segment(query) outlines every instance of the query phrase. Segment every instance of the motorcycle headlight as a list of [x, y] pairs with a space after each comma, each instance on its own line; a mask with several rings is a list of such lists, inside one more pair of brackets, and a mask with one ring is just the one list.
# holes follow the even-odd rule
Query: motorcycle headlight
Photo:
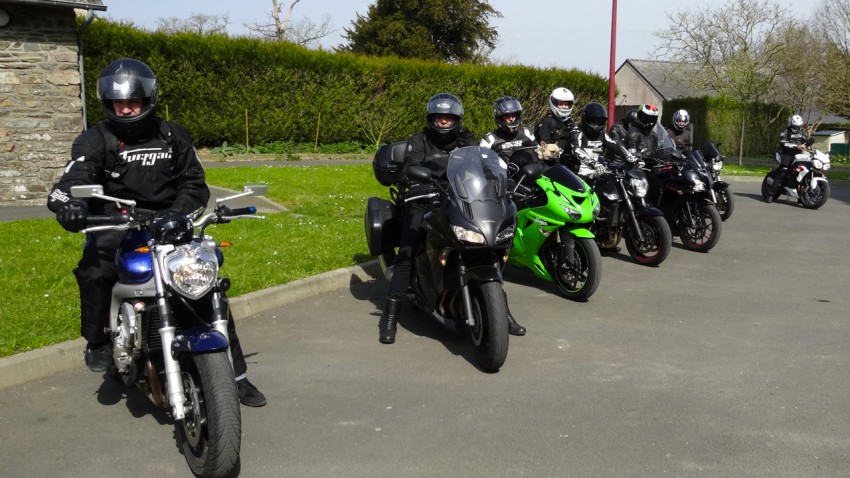
[[582, 215], [582, 213], [564, 204], [560, 204], [560, 206], [565, 213], [574, 221], [581, 219]]
[[459, 226], [451, 225], [452, 229], [459, 241], [475, 244], [485, 244], [485, 240], [484, 236], [480, 232], [469, 230]]
[[719, 160], [717, 161], [715, 161], [712, 165], [712, 169], [715, 171], [721, 171], [723, 164], [723, 162]]
[[648, 190], [648, 180], [645, 178], [630, 178], [630, 185], [633, 192], [636, 197], [642, 198], [646, 197]]
[[694, 179], [693, 182], [693, 190], [696, 192], [706, 191], [706, 186], [704, 181], [698, 179]]
[[515, 225], [512, 225], [499, 232], [496, 236], [496, 241], [497, 243], [509, 240], [513, 238], [515, 233]]
[[217, 278], [218, 262], [214, 252], [196, 243], [180, 245], [176, 250], [166, 256], [164, 261], [165, 265], [165, 278], [168, 284], [180, 294], [188, 298], [195, 300], [203, 296], [211, 290]]

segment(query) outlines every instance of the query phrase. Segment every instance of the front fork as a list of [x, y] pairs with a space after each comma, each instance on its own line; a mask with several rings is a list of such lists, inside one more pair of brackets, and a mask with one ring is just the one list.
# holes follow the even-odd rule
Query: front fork
[[[152, 248], [152, 268], [156, 293], [156, 300], [160, 313], [161, 326], [158, 330], [162, 343], [163, 360], [166, 377], [166, 385], [169, 403], [175, 420], [182, 420], [185, 416], [185, 397], [180, 366], [172, 350], [176, 335], [176, 328], [173, 323], [172, 310], [167, 299], [167, 293], [164, 284], [160, 259], [173, 250], [173, 246], [160, 246]], [[228, 313], [227, 308], [223, 306], [224, 300], [221, 292], [217, 290], [212, 293], [213, 307], [213, 316], [212, 327], [230, 342], [227, 328], [228, 322]], [[229, 345], [226, 350], [232, 366], [232, 357]]]
[[161, 326], [158, 331], [161, 336], [163, 359], [166, 377], [166, 385], [169, 402], [172, 408], [173, 418], [181, 421], [185, 416], [185, 406], [186, 398], [183, 392], [182, 378], [180, 368], [172, 353], [172, 345], [175, 339], [176, 328], [172, 323], [172, 311], [168, 302], [163, 277], [160, 260], [174, 247], [155, 246], [152, 250], [152, 267], [156, 292], [156, 299], [160, 314]]

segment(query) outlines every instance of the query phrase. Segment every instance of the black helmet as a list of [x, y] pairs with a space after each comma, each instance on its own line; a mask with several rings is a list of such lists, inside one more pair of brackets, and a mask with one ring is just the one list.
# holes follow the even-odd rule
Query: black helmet
[[[515, 98], [511, 96], [505, 96], [499, 98], [494, 101], [494, 111], [493, 113], [495, 121], [499, 128], [506, 132], [511, 133], [515, 133], [522, 123], [521, 118], [522, 107], [519, 101]], [[501, 117], [510, 113], [516, 114], [516, 118], [512, 123], [508, 123]]]
[[638, 110], [635, 124], [646, 134], [654, 128], [658, 121], [658, 109], [653, 105], [649, 104], [645, 104]]
[[637, 115], [638, 109], [630, 109], [624, 116], [621, 121], [624, 127], [628, 130], [632, 125], [636, 125]]
[[582, 130], [587, 134], [597, 134], [606, 128], [608, 116], [606, 108], [601, 104], [597, 102], [590, 102], [582, 109], [581, 116], [582, 120], [581, 125]]
[[[157, 80], [152, 70], [146, 65], [138, 60], [127, 58], [123, 58], [114, 61], [104, 68], [97, 83], [97, 96], [101, 101], [104, 112], [109, 121], [120, 133], [131, 137], [137, 136], [146, 130], [153, 118], [157, 105], [158, 91]], [[113, 105], [113, 100], [127, 100], [130, 99], [139, 99], [143, 101], [140, 113], [134, 116], [122, 116], [116, 115]]]
[[[431, 97], [428, 102], [426, 108], [427, 129], [447, 140], [453, 139], [460, 131], [462, 124], [464, 109], [459, 99], [454, 95], [447, 93], [441, 93]], [[435, 119], [435, 115], [450, 115], [455, 117], [455, 121], [448, 127], [444, 128], [437, 125]]]

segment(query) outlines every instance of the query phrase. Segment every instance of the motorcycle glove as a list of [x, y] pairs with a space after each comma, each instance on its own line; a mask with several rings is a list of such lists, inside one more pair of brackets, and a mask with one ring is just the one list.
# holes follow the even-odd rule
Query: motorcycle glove
[[64, 204], [56, 214], [57, 221], [66, 231], [73, 232], [78, 232], [86, 227], [87, 215], [87, 206], [85, 202], [81, 201], [69, 201], [68, 203]]

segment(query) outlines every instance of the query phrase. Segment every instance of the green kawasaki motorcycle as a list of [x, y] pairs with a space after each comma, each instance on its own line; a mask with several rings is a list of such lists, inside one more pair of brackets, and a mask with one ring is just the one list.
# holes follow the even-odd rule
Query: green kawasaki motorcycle
[[513, 245], [508, 258], [508, 264], [528, 268], [537, 276], [555, 283], [559, 291], [570, 300], [585, 301], [597, 290], [601, 277], [601, 256], [590, 227], [600, 208], [599, 198], [586, 183], [561, 163], [548, 168], [533, 184], [526, 185], [522, 183], [529, 177], [534, 177], [532, 168], [542, 168], [537, 164], [524, 166], [515, 176], [520, 176], [514, 194], [514, 199], [518, 209], [516, 230]]

